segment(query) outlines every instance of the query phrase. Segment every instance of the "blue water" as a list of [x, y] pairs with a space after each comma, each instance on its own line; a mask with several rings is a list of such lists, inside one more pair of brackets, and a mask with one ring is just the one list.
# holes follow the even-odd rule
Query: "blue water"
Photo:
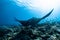
[[[0, 25], [16, 25], [18, 22], [16, 22], [14, 18], [16, 17], [17, 19], [20, 19], [20, 20], [26, 20], [32, 17], [38, 17], [41, 18], [41, 16], [43, 16], [43, 15], [37, 15], [32, 13], [37, 13], [38, 12], [32, 11], [23, 6], [22, 7], [17, 6], [16, 3], [14, 3], [13, 1], [10, 1], [10, 0], [0, 0]], [[49, 21], [49, 20], [60, 21], [60, 9], [59, 8], [57, 12], [53, 11], [53, 13], [49, 17], [42, 21], [46, 21], [46, 20]], [[54, 13], [59, 13], [57, 15], [55, 14]], [[49, 9], [47, 13], [50, 11]], [[42, 12], [40, 12], [41, 14]], [[31, 11], [31, 12], [30, 11]], [[53, 15], [52, 15], [53, 14]], [[56, 15], [56, 16], [55, 15]], [[48, 19], [48, 20], [47, 19]]]

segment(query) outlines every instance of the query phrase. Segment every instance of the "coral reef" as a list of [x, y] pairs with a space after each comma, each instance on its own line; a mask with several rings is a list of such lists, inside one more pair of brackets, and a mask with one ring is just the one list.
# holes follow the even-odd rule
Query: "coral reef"
[[60, 40], [60, 23], [56, 22], [54, 23], [50, 23], [46, 22], [48, 23], [39, 24], [38, 26], [0, 26], [0, 40]]

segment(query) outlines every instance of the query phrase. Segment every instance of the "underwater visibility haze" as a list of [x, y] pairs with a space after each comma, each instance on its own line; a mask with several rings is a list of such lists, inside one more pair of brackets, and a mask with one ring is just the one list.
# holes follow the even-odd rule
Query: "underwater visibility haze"
[[55, 10], [51, 13], [52, 14], [48, 16], [48, 17], [41, 21], [41, 22], [52, 21], [50, 20], [55, 21], [60, 21], [60, 1], [58, 0], [0, 0], [0, 9], [1, 7], [0, 12], [0, 25], [15, 25], [19, 23], [17, 22], [16, 22], [15, 18], [19, 19], [20, 20], [27, 20], [33, 17], [40, 18], [41, 18], [47, 14], [53, 9]]
[[0, 0], [0, 40], [60, 40], [60, 0]]

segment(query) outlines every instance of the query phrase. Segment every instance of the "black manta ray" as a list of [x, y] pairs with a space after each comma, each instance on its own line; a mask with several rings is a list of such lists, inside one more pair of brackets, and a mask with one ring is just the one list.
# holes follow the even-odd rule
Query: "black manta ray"
[[27, 20], [19, 20], [15, 18], [15, 20], [22, 24], [23, 26], [27, 26], [31, 25], [32, 26], [38, 24], [41, 20], [46, 18], [47, 17], [52, 13], [54, 9], [52, 9], [49, 13], [41, 18], [39, 18], [33, 17]]

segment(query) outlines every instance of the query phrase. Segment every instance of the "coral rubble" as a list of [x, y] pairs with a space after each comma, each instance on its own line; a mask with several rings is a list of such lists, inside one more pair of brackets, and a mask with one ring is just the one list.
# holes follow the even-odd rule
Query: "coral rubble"
[[[0, 30], [0, 40], [60, 40], [60, 23], [54, 23], [54, 25], [51, 23], [44, 23], [46, 24], [41, 24], [36, 27], [34, 26], [9, 26], [11, 27], [7, 26], [0, 26], [1, 27]], [[4, 27], [6, 28], [3, 28]]]

